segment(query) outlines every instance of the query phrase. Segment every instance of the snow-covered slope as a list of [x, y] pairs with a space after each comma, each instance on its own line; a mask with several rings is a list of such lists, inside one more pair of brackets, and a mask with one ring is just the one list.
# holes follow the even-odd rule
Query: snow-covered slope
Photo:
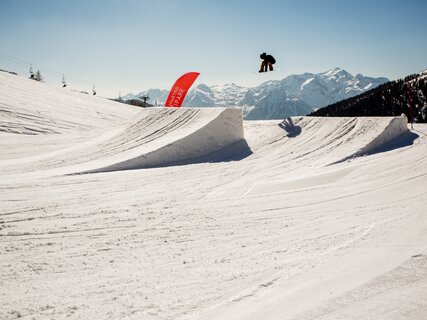
[[[69, 319], [238, 319], [348, 319], [424, 319], [427, 314], [427, 209], [427, 127], [417, 124], [411, 133], [405, 125], [405, 118], [332, 118], [296, 117], [279, 120], [243, 122], [246, 147], [230, 145], [187, 164], [64, 176], [74, 156], [81, 164], [98, 163], [101, 169], [106, 159], [124, 156], [133, 150], [140, 155], [145, 144], [155, 151], [176, 143], [182, 133], [187, 142], [174, 150], [190, 156], [230, 135], [224, 125], [229, 120], [237, 125], [235, 133], [240, 132], [235, 113], [183, 108], [179, 112], [152, 109], [144, 115], [139, 108], [132, 108], [98, 98], [52, 88], [47, 85], [0, 73], [0, 253], [0, 318]], [[200, 137], [203, 143], [192, 149]], [[208, 137], [209, 132], [216, 132], [217, 137]]]
[[[354, 76], [340, 68], [335, 68], [319, 74], [306, 73], [298, 75], [291, 75], [280, 81], [268, 81], [254, 88], [247, 88], [232, 84], [221, 86], [209, 86], [201, 84], [190, 90], [184, 102], [185, 106], [200, 107], [243, 107], [245, 119], [259, 120], [274, 119], [279, 119], [290, 116], [306, 115], [317, 109], [338, 101], [354, 96], [388, 81], [388, 79], [367, 77], [360, 74]], [[130, 94], [124, 97], [128, 99], [148, 94], [154, 102], [164, 103], [168, 94], [168, 90], [160, 90], [156, 89], [142, 92], [134, 96]], [[273, 105], [277, 106], [275, 111], [271, 110]]]
[[[9, 74], [5, 72], [0, 72], [1, 118], [0, 131], [21, 134], [35, 135], [55, 133], [59, 134], [64, 133], [94, 132], [119, 125], [138, 112], [138, 109], [125, 105], [116, 103], [102, 98], [89, 96], [84, 94], [63, 88], [59, 88], [32, 80]], [[120, 105], [120, 112], [116, 111]]]

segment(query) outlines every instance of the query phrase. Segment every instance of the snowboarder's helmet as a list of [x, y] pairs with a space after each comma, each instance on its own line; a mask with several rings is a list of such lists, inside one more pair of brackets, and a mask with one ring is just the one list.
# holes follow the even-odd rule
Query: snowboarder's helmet
[[263, 52], [260, 56], [261, 59], [265, 59], [266, 55], [265, 51], [264, 54]]

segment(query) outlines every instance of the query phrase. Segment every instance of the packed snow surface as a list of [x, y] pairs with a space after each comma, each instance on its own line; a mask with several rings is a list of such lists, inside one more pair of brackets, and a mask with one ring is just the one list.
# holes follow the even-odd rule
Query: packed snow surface
[[405, 118], [330, 118], [296, 117], [275, 121], [242, 121], [240, 109], [141, 109], [25, 79], [0, 71], [0, 319], [306, 319], [427, 319], [427, 127], [419, 124], [408, 130]]

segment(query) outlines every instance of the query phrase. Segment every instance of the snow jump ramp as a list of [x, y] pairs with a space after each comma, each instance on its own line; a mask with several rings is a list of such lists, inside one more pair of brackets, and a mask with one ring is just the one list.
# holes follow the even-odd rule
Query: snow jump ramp
[[25, 175], [32, 174], [40, 177], [116, 171], [158, 167], [191, 163], [236, 160], [241, 154], [246, 154], [250, 151], [243, 134], [243, 127], [242, 110], [233, 108], [179, 108], [148, 108], [135, 115], [133, 119], [122, 125], [82, 142], [77, 141], [74, 145], [35, 156], [26, 158], [0, 161], [0, 171], [6, 175]]
[[392, 148], [397, 148], [410, 144], [413, 140], [415, 135], [410, 132], [407, 126], [407, 118], [404, 116], [396, 117], [295, 117], [290, 120], [285, 120], [277, 125], [284, 130], [288, 138], [282, 143], [283, 153], [284, 156], [291, 152], [289, 162], [300, 161], [304, 162], [307, 161], [310, 165], [323, 166], [336, 164], [354, 158], [380, 152]]
[[[97, 155], [102, 155], [102, 159], [97, 160], [93, 167], [83, 171], [89, 173], [146, 168], [206, 161], [220, 161], [221, 156], [226, 157], [236, 151], [241, 151], [248, 147], [244, 139], [242, 111], [234, 108], [211, 108], [207, 109], [199, 108], [181, 108], [177, 109], [165, 108], [152, 108], [143, 110], [127, 128], [104, 144], [99, 145]], [[84, 164], [91, 167], [90, 163]]]
[[8, 175], [26, 175], [30, 173], [40, 177], [139, 169], [205, 162], [214, 162], [236, 160], [251, 153], [244, 136], [242, 110], [235, 108], [148, 108], [142, 110], [127, 122], [117, 127], [111, 128], [83, 142], [79, 141], [68, 147], [51, 151], [26, 158], [0, 161], [0, 167], [3, 174]]
[[[241, 153], [244, 148], [248, 148], [243, 135], [243, 123], [241, 110], [237, 109], [211, 108], [207, 109], [185, 108], [176, 109], [168, 108], [152, 108], [143, 110], [129, 122], [120, 128], [85, 142], [59, 151], [38, 161], [29, 165], [42, 170], [49, 175], [89, 173], [148, 168], [203, 161], [220, 161], [237, 151]], [[31, 172], [31, 168], [27, 167], [24, 171]]]

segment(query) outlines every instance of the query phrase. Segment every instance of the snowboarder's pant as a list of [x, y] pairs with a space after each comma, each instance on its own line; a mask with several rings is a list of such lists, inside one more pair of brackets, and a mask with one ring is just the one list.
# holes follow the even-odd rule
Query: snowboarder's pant
[[264, 60], [261, 65], [260, 70], [260, 72], [265, 72], [269, 71], [267, 69], [268, 67], [270, 71], [273, 71], [273, 64], [272, 64], [269, 62]]

